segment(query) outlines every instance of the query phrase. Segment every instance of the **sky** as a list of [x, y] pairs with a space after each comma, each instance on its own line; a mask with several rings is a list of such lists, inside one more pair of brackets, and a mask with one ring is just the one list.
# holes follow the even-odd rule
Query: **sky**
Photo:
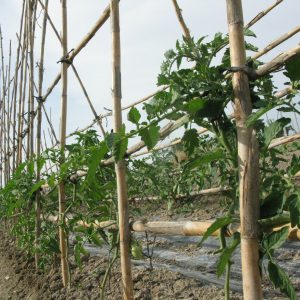
[[[177, 20], [171, 0], [121, 0], [120, 5], [121, 39], [122, 65], [122, 105], [127, 105], [157, 90], [156, 81], [165, 52], [175, 46], [176, 40], [182, 38], [182, 30]], [[75, 59], [74, 63], [96, 109], [97, 113], [105, 113], [104, 108], [112, 108], [111, 91], [111, 51], [110, 24], [109, 19], [86, 47], [81, 52]], [[185, 20], [192, 34], [196, 39], [202, 36], [211, 36], [218, 32], [227, 33], [226, 0], [178, 0]], [[300, 0], [286, 0], [250, 29], [257, 34], [257, 40], [250, 40], [261, 49], [273, 40], [299, 24]], [[89, 31], [110, 1], [88, 0], [68, 0], [68, 49], [74, 48]], [[68, 111], [68, 118], [67, 133], [72, 132], [89, 124], [94, 118], [73, 72], [69, 68]], [[12, 39], [13, 51], [17, 49], [16, 34], [19, 30], [19, 22], [22, 4], [22, 0], [1, 0], [0, 21], [3, 33], [5, 57], [7, 62], [8, 56], [8, 42]], [[46, 40], [44, 87], [44, 92], [60, 71], [60, 66], [57, 62], [61, 56], [61, 49], [57, 39], [49, 25]], [[244, 0], [243, 4], [245, 24], [249, 21], [258, 13], [273, 4], [276, 0]], [[59, 83], [47, 100], [46, 106], [51, 115], [57, 134], [59, 126], [60, 102], [60, 85]], [[300, 33], [287, 41], [260, 59], [267, 62], [281, 52], [299, 44]], [[61, 27], [60, 0], [49, 0], [49, 14], [59, 32]], [[35, 37], [35, 61], [39, 61], [40, 37], [43, 14], [40, 7], [37, 13], [37, 29]], [[281, 75], [276, 76], [276, 82], [280, 90], [285, 79]], [[111, 129], [111, 122], [107, 123], [107, 130]], [[122, 119], [126, 122], [126, 112]]]

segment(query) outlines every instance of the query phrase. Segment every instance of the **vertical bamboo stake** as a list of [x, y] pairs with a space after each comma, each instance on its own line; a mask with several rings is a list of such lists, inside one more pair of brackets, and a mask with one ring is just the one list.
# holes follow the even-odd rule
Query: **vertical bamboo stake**
[[[62, 16], [62, 50], [61, 71], [62, 85], [61, 108], [60, 133], [60, 143], [62, 151], [61, 163], [65, 162], [64, 161], [64, 150], [66, 139], [66, 131], [67, 109], [67, 88], [68, 80], [67, 73], [68, 65], [66, 59], [68, 51], [67, 40], [67, 7], [66, 0], [61, 0]], [[65, 229], [65, 209], [66, 203], [65, 186], [64, 182], [60, 182], [59, 187], [59, 236], [60, 242], [61, 262], [62, 278], [64, 287], [69, 287], [70, 283], [70, 277], [68, 261], [68, 248], [67, 235]]]
[[23, 136], [23, 129], [24, 115], [25, 97], [26, 93], [27, 73], [27, 62], [28, 58], [27, 43], [27, 9], [25, 9], [24, 29], [23, 34], [22, 60], [21, 65], [20, 75], [19, 90], [18, 113], [18, 130], [17, 153], [17, 163], [16, 161], [17, 166], [22, 162], [22, 158]]
[[[18, 139], [16, 134], [17, 130], [16, 131], [17, 119], [17, 87], [18, 83], [19, 67], [20, 52], [21, 46], [21, 40], [19, 40], [18, 45], [16, 57], [15, 69], [14, 82], [14, 88], [13, 107], [14, 105], [13, 114], [13, 144], [12, 149], [13, 147], [12, 167], [13, 172], [14, 172], [16, 165], [16, 155], [17, 151], [16, 140]], [[21, 17], [20, 24], [19, 36], [21, 36], [23, 28], [23, 24], [25, 7], [25, 0], [23, 0], [22, 11]]]
[[[122, 276], [123, 296], [125, 300], [133, 300], [133, 286], [131, 270], [130, 249], [129, 244], [130, 240], [128, 204], [127, 191], [126, 176], [125, 161], [123, 159], [115, 163], [115, 169], [117, 180], [118, 207], [119, 217], [120, 245], [121, 266]], [[121, 65], [120, 42], [119, 8], [119, 0], [111, 0], [110, 4], [111, 16], [112, 47], [112, 88], [113, 110], [114, 132], [119, 132], [122, 126], [121, 101]]]
[[[40, 157], [41, 151], [41, 137], [42, 115], [41, 107], [42, 105], [42, 94], [44, 66], [44, 56], [45, 42], [47, 22], [47, 15], [46, 13], [48, 9], [48, 0], [46, 0], [45, 5], [45, 11], [43, 21], [41, 44], [40, 58], [39, 67], [39, 74], [38, 93], [37, 124], [36, 147], [37, 164], [36, 167], [36, 181], [39, 182], [40, 180], [40, 171], [38, 165], [38, 161]], [[39, 246], [39, 241], [41, 233], [41, 204], [40, 206], [41, 195], [38, 190], [36, 193], [35, 214], [36, 212], [35, 227], [35, 246], [36, 250], [35, 255], [35, 262], [36, 268], [38, 268], [39, 262], [39, 258], [40, 254], [38, 250]]]
[[1, 25], [0, 27], [0, 49], [1, 61], [2, 81], [2, 121], [1, 119], [2, 127], [1, 144], [3, 144], [2, 149], [3, 154], [2, 161], [2, 170], [5, 172], [3, 173], [4, 185], [5, 185], [7, 181], [7, 145], [6, 138], [7, 134], [6, 123], [6, 87], [7, 73], [7, 69], [5, 72], [4, 54], [3, 43], [3, 39]]
[[10, 82], [11, 66], [11, 52], [12, 54], [11, 47], [11, 41], [10, 39], [9, 48], [9, 58], [8, 75], [7, 94], [7, 104], [8, 108], [7, 109], [8, 113], [7, 120], [7, 162], [7, 182], [10, 178], [10, 170], [11, 166], [10, 164], [11, 158], [10, 160], [11, 152], [11, 147], [9, 141], [10, 143], [10, 135], [11, 115], [11, 108], [12, 108], [10, 96], [10, 86], [11, 80]]
[[27, 127], [28, 125], [27, 146], [27, 154], [28, 158], [32, 157], [33, 153], [34, 145], [34, 116], [34, 30], [35, 26], [33, 20], [35, 13], [35, 0], [28, 0], [27, 3], [28, 14], [27, 15], [28, 20], [27, 24], [28, 28], [28, 34], [29, 56], [29, 84], [28, 89], [29, 87], [28, 98], [28, 122]]
[[[258, 151], [257, 142], [253, 128], [246, 127], [246, 120], [252, 110], [252, 105], [250, 96], [248, 79], [246, 74], [242, 72], [237, 72], [233, 74], [232, 82], [235, 98], [235, 116], [237, 128], [238, 142], [239, 185], [241, 232], [242, 273], [243, 277], [243, 291], [245, 300], [257, 300], [262, 299], [261, 279], [259, 268], [258, 222], [260, 205], [259, 207], [258, 180], [259, 175], [258, 162]], [[236, 67], [240, 67], [246, 64], [246, 58], [244, 42], [243, 16], [241, 0], [227, 0], [227, 12], [229, 32], [231, 66]]]

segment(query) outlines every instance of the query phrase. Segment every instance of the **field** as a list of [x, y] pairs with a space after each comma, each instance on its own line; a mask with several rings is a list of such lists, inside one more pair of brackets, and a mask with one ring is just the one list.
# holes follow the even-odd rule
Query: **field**
[[[223, 299], [227, 300], [296, 299], [300, 298], [300, 245], [300, 130], [299, 126], [300, 44], [282, 52], [267, 62], [260, 59], [300, 31], [300, 25], [282, 35], [260, 50], [255, 44], [256, 34], [251, 28], [284, 1], [279, 0], [259, 13], [245, 25], [241, 0], [226, 0], [228, 33], [217, 33], [207, 36], [193, 37], [186, 24], [177, 0], [171, 1], [184, 36], [173, 43], [174, 47], [164, 53], [156, 83], [158, 90], [128, 105], [122, 105], [121, 49], [121, 30], [119, 0], [111, 0], [91, 29], [73, 49], [68, 46], [68, 0], [60, 0], [61, 35], [49, 15], [53, 4], [48, 1], [23, 0], [16, 53], [12, 56], [12, 44], [10, 40], [7, 64], [0, 30], [1, 74], [0, 117], [0, 176], [0, 299], [126, 299]], [[105, 113], [98, 114], [76, 67], [75, 59], [107, 21], [110, 20], [111, 56], [111, 109], [104, 107]], [[68, 100], [74, 91], [73, 79], [77, 82], [95, 119], [83, 128], [68, 133], [68, 109], [84, 118], [86, 114]], [[49, 76], [45, 62], [47, 23], [61, 48], [60, 71], [46, 90], [43, 84]], [[60, 82], [61, 96], [59, 134], [53, 123], [46, 102]], [[40, 44], [39, 62], [34, 55], [37, 40]]]

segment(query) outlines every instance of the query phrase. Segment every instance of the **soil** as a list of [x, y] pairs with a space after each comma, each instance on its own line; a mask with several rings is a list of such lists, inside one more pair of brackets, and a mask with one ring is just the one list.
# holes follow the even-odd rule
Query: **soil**
[[[135, 299], [151, 300], [176, 299], [194, 300], [203, 299], [224, 299], [222, 283], [215, 275], [216, 257], [211, 253], [218, 248], [216, 239], [209, 240], [203, 249], [197, 247], [197, 237], [166, 237], [157, 237], [154, 245], [155, 253], [153, 257], [153, 270], [149, 269], [149, 259], [133, 261], [133, 274]], [[17, 250], [16, 241], [5, 234], [4, 228], [0, 233], [0, 300], [26, 299], [30, 300], [41, 299], [72, 299], [76, 300], [95, 299], [100, 299], [100, 289], [99, 285], [104, 276], [107, 265], [107, 250], [93, 247], [86, 246], [91, 254], [84, 257], [82, 270], [78, 268], [70, 255], [72, 285], [70, 289], [63, 288], [61, 281], [59, 266], [43, 271], [35, 271], [33, 258], [26, 257], [26, 253]], [[214, 218], [223, 213], [219, 203], [221, 196], [195, 198], [188, 201], [184, 199], [178, 200], [169, 212], [166, 208], [166, 204], [157, 202], [142, 206], [142, 216], [146, 209], [149, 220], [159, 219], [164, 220], [180, 219], [199, 220]], [[110, 300], [122, 299], [121, 288], [121, 275], [119, 269], [119, 261], [114, 265], [105, 293], [105, 299]], [[281, 263], [289, 262], [297, 264], [290, 269], [295, 273], [292, 278], [293, 283], [300, 287], [298, 262], [300, 255], [299, 247], [293, 248], [282, 251], [277, 255]], [[232, 291], [231, 300], [241, 300], [240, 262], [234, 265], [236, 269], [232, 282]], [[279, 300], [288, 298], [280, 296], [280, 292], [274, 290], [268, 281], [264, 278], [264, 285], [265, 299]], [[134, 235], [142, 243], [145, 251], [146, 240], [144, 235]]]
[[[26, 299], [30, 300], [41, 299], [83, 299], [99, 299], [100, 295], [99, 283], [103, 277], [107, 264], [107, 260], [102, 257], [86, 257], [83, 266], [81, 270], [71, 263], [72, 281], [72, 287], [68, 289], [63, 288], [61, 281], [60, 272], [59, 268], [54, 268], [43, 272], [35, 270], [33, 259], [26, 257], [26, 254], [16, 250], [15, 241], [0, 231], [0, 300], [13, 300]], [[149, 266], [133, 266], [133, 275], [135, 299], [223, 299], [223, 290], [212, 285], [208, 285], [198, 280], [194, 280], [189, 278], [185, 278], [182, 274], [161, 269], [157, 269], [149, 270]], [[112, 271], [112, 275], [107, 286], [105, 299], [110, 300], [115, 300], [122, 299], [121, 290], [121, 276], [117, 262]], [[241, 295], [235, 295], [232, 299], [241, 299]]]

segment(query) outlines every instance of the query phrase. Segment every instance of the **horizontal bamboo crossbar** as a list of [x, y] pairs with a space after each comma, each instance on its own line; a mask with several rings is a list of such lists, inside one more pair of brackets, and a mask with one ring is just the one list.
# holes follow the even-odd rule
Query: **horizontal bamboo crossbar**
[[[131, 231], [138, 232], [147, 232], [155, 234], [173, 235], [194, 236], [203, 236], [215, 220], [195, 221], [156, 221], [138, 220], [136, 221], [131, 221], [130, 226]], [[284, 227], [289, 225], [289, 233], [288, 238], [289, 240], [298, 241], [300, 240], [300, 230], [296, 227], [292, 227], [289, 223], [284, 225], [269, 227], [271, 226], [262, 227], [262, 230], [266, 232], [273, 232], [278, 231]], [[96, 221], [93, 223], [88, 223], [84, 221], [78, 221], [77, 224], [79, 226], [100, 228], [104, 229], [113, 230], [117, 230], [118, 228], [116, 221], [112, 220], [102, 222]], [[234, 232], [239, 232], [240, 228], [239, 223], [232, 223], [227, 229], [226, 234], [228, 237], [233, 235]], [[52, 222], [57, 222], [57, 216], [51, 216], [47, 219]], [[217, 230], [212, 233], [212, 236], [218, 236], [221, 230]]]

